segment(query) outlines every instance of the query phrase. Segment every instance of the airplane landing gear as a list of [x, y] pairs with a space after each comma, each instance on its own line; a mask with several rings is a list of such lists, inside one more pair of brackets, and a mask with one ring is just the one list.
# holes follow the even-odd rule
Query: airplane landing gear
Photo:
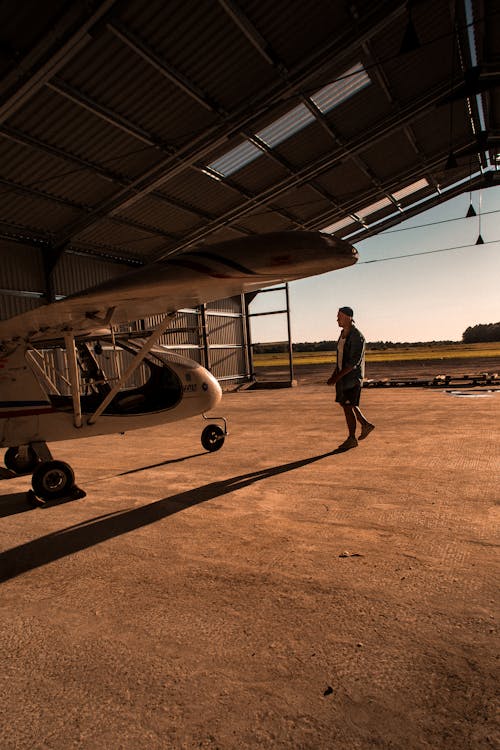
[[206, 417], [203, 413], [202, 417], [206, 420], [216, 420], [224, 422], [224, 429], [215, 424], [210, 424], [205, 427], [201, 435], [201, 441], [202, 445], [207, 451], [212, 452], [219, 450], [222, 446], [228, 433], [227, 430], [227, 424], [225, 418], [221, 417]]
[[48, 501], [66, 499], [71, 500], [85, 497], [85, 493], [75, 484], [74, 473], [70, 465], [62, 461], [54, 460], [50, 451], [45, 442], [38, 442], [22, 446], [11, 447], [7, 449], [4, 460], [7, 468], [17, 475], [23, 475], [32, 473], [32, 489], [28, 493], [28, 503], [34, 507], [42, 505]]
[[223, 445], [225, 438], [223, 430], [218, 425], [209, 425], [202, 430], [201, 441], [202, 445], [207, 451], [212, 452], [219, 450]]
[[53, 460], [41, 463], [35, 470], [32, 477], [32, 485], [34, 494], [46, 501], [68, 496], [72, 493], [75, 487], [75, 479], [73, 470], [68, 464], [62, 461]]
[[31, 473], [34, 471], [40, 460], [32, 447], [28, 445], [18, 446], [8, 448], [5, 454], [4, 459], [5, 466], [11, 471], [18, 475], [22, 475]]

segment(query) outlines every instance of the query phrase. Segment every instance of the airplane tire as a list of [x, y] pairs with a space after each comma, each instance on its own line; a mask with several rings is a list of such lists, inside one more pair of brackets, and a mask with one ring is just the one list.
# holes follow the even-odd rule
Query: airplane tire
[[35, 469], [39, 462], [39, 460], [34, 450], [30, 447], [28, 447], [28, 453], [26, 459], [22, 460], [18, 453], [19, 449], [17, 446], [8, 448], [5, 454], [4, 461], [6, 467], [17, 474], [22, 475], [32, 473]]
[[212, 452], [219, 450], [223, 445], [225, 438], [223, 430], [218, 425], [211, 424], [204, 429], [201, 436], [201, 441], [202, 445], [207, 451]]
[[36, 495], [46, 501], [62, 497], [72, 493], [75, 483], [75, 479], [73, 469], [66, 463], [61, 461], [53, 460], [41, 464], [35, 469], [32, 479], [32, 486]]

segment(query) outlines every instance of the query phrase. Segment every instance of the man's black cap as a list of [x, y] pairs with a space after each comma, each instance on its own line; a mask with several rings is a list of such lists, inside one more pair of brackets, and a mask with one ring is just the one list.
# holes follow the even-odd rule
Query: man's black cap
[[344, 306], [339, 308], [339, 312], [343, 313], [348, 316], [352, 318], [353, 316], [353, 310], [351, 307], [347, 306]]

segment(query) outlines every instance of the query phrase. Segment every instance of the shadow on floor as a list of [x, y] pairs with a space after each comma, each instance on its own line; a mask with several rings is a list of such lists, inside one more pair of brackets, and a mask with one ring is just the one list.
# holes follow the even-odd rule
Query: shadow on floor
[[[244, 488], [255, 483], [280, 474], [294, 470], [336, 454], [338, 450], [322, 454], [209, 483], [165, 498], [141, 507], [121, 511], [89, 520], [20, 545], [0, 554], [0, 582], [6, 581], [21, 574], [110, 539], [154, 523], [182, 510]], [[8, 497], [19, 499], [19, 493]]]

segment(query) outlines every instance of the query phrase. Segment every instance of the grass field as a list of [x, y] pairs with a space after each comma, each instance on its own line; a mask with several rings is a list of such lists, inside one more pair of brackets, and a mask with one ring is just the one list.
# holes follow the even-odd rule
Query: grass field
[[[366, 362], [413, 361], [439, 359], [461, 359], [468, 360], [481, 357], [500, 357], [500, 342], [490, 342], [492, 343], [468, 344], [452, 344], [432, 345], [428, 344], [404, 348], [389, 348], [385, 350], [366, 350]], [[324, 351], [320, 352], [306, 352], [294, 353], [293, 358], [294, 365], [301, 365], [330, 364], [335, 361], [336, 355], [334, 351]], [[254, 354], [254, 366], [260, 367], [284, 366], [288, 364], [288, 353], [277, 353], [275, 354]]]

